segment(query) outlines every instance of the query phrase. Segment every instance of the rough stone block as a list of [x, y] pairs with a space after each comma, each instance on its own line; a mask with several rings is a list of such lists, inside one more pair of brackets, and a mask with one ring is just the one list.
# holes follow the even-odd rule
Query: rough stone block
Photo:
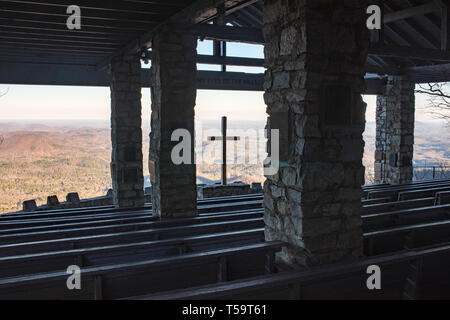
[[36, 201], [34, 200], [28, 200], [23, 202], [23, 211], [26, 212], [33, 211], [37, 209]]
[[66, 199], [66, 201], [74, 204], [79, 204], [80, 202], [79, 194], [75, 192], [76, 193], [71, 193], [67, 194]]
[[[265, 54], [267, 70], [265, 78], [265, 93], [264, 98], [271, 121], [269, 129], [283, 127], [285, 131], [280, 131], [280, 146], [286, 146], [288, 153], [280, 152], [282, 164], [278, 174], [268, 177], [264, 187], [264, 199], [266, 231], [266, 239], [279, 239], [288, 243], [278, 257], [287, 264], [308, 266], [352, 258], [359, 252], [362, 245], [361, 237], [352, 242], [341, 240], [339, 248], [335, 248], [340, 235], [361, 227], [355, 216], [360, 214], [362, 192], [360, 187], [364, 170], [362, 165], [364, 117], [365, 106], [360, 97], [362, 88], [367, 48], [364, 12], [359, 1], [345, 1], [346, 10], [331, 5], [332, 0], [320, 0], [293, 1], [271, 0], [264, 3], [265, 16], [264, 35], [266, 42]], [[274, 125], [278, 112], [284, 112], [288, 115], [284, 125]]]
[[258, 182], [256, 183], [254, 182], [253, 184], [252, 182], [251, 189], [256, 192], [260, 192], [264, 189], [262, 189], [262, 184]]
[[51, 195], [53, 196], [48, 196], [47, 199], [47, 206], [52, 207], [57, 207], [61, 204], [60, 203], [56, 195]]
[[146, 187], [144, 191], [144, 194], [147, 195], [151, 195], [152, 193], [152, 187], [150, 186], [151, 187]]

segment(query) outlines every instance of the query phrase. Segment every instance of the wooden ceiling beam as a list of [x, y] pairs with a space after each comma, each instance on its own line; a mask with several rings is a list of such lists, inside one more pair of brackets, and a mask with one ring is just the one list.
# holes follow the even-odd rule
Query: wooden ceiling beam
[[372, 44], [369, 50], [369, 54], [382, 57], [406, 58], [407, 59], [430, 60], [445, 62], [450, 62], [450, 52], [433, 49], [424, 48], [418, 47], [400, 46], [392, 45], [386, 45]]
[[437, 3], [431, 2], [426, 4], [425, 4], [405, 9], [384, 14], [383, 19], [384, 23], [390, 23], [405, 19], [410, 18], [417, 16], [421, 16], [430, 13], [438, 11], [439, 9], [436, 4]]
[[161, 26], [168, 23], [177, 24], [193, 25], [207, 21], [205, 20], [216, 18], [218, 15], [218, 8], [223, 7], [226, 14], [242, 5], [249, 5], [255, 2], [256, 0], [198, 0], [193, 3], [157, 26], [149, 30], [144, 34], [138, 38], [132, 41], [122, 48], [114, 52], [108, 60], [99, 64], [98, 68], [100, 69], [106, 67], [114, 56], [121, 56], [129, 54], [134, 54], [140, 52], [141, 50], [150, 48], [153, 35]]

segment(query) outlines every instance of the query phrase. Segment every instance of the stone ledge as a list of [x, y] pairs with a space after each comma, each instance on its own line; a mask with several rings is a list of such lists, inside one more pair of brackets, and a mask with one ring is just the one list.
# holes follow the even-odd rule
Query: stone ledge
[[35, 200], [24, 201], [23, 206], [23, 210], [18, 212], [32, 212], [48, 210], [56, 210], [65, 209], [80, 208], [93, 207], [106, 206], [113, 205], [113, 198], [106, 196], [94, 197], [96, 198], [85, 199], [73, 202], [67, 201], [58, 203], [58, 205], [50, 205], [52, 206], [47, 205], [35, 206]]
[[221, 184], [213, 185], [203, 185], [199, 186], [197, 191], [198, 199], [204, 199], [217, 197], [234, 196], [238, 195], [255, 194], [262, 193], [262, 189], [254, 185], [252, 189], [249, 184], [239, 183], [234, 183], [227, 185], [219, 185]]

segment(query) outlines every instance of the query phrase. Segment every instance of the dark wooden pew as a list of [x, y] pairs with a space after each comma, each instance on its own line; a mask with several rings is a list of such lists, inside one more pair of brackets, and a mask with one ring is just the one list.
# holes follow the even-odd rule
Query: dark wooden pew
[[[66, 229], [59, 229], [43, 231], [29, 230], [29, 232], [13, 233], [0, 234], [0, 240], [2, 244], [8, 244], [32, 242], [54, 241], [64, 239], [97, 237], [110, 234], [123, 234], [129, 232], [141, 231], [148, 230], [156, 232], [158, 228], [187, 224], [200, 224], [205, 225], [212, 222], [219, 221], [231, 221], [239, 219], [260, 219], [260, 223], [263, 224], [261, 217], [263, 212], [262, 208], [260, 211], [249, 212], [240, 214], [236, 213], [225, 215], [213, 215], [206, 217], [199, 217], [185, 220], [153, 221], [146, 222], [101, 224], [96, 226], [86, 226], [74, 228], [70, 226]], [[395, 226], [412, 224], [435, 220], [444, 220], [448, 218], [450, 214], [450, 205], [408, 209], [404, 209], [396, 211], [372, 214], [362, 214], [364, 231], [372, 231]]]
[[435, 197], [438, 192], [446, 191], [450, 191], [450, 186], [443, 188], [433, 188], [420, 190], [408, 191], [403, 191], [398, 193], [398, 199], [399, 201], [404, 200], [414, 199], [428, 197]]
[[255, 244], [241, 247], [183, 255], [181, 256], [156, 259], [149, 259], [141, 261], [103, 266], [82, 268], [81, 273], [81, 290], [68, 290], [66, 283], [68, 275], [65, 271], [45, 273], [14, 277], [0, 279], [0, 299], [114, 299], [179, 288], [184, 288], [218, 282], [229, 281], [246, 278], [256, 275], [261, 275], [273, 272], [274, 268], [274, 254], [281, 249], [282, 243], [278, 242]]
[[387, 197], [383, 198], [369, 199], [362, 199], [362, 205], [366, 205], [379, 204], [389, 202], [391, 201], [391, 198]]
[[[72, 218], [68, 221], [60, 218], [50, 219], [30, 220], [17, 220], [0, 223], [0, 235], [28, 232], [40, 232], [54, 230], [60, 230], [78, 227], [89, 227], [105, 225], [133, 223], [155, 221], [155, 217], [144, 214], [138, 212], [134, 214], [129, 213], [125, 216], [119, 214], [109, 215], [89, 215], [78, 218]], [[425, 198], [423, 199], [416, 199], [410, 200], [367, 205], [363, 206], [363, 214], [377, 213], [424, 206], [431, 206], [434, 202], [434, 198]], [[253, 212], [258, 209], [245, 209], [247, 210], [227, 211], [216, 213], [200, 213], [201, 217], [210, 214], [218, 215], [223, 214], [240, 213]]]
[[[51, 251], [39, 253], [33, 253], [11, 256], [0, 257], [0, 277], [29, 273], [56, 270], [72, 263], [80, 266], [97, 264], [103, 262], [111, 263], [129, 259], [138, 259], [142, 254], [155, 257], [172, 252], [178, 253], [181, 247], [188, 252], [195, 250], [204, 249], [211, 243], [200, 243], [198, 239], [221, 238], [222, 234], [187, 237], [182, 239], [175, 239], [124, 244], [67, 250], [63, 251]], [[402, 250], [406, 248], [413, 248], [433, 244], [450, 241], [450, 220], [391, 228], [364, 233], [365, 255], [379, 254]], [[254, 230], [233, 232], [224, 234], [226, 239], [239, 243], [249, 240], [242, 236], [249, 234], [259, 241], [264, 241], [263, 228]], [[195, 239], [201, 247], [189, 250], [192, 246], [188, 239]], [[231, 245], [227, 242], [213, 242], [218, 247]], [[138, 253], [136, 249], [141, 249]]]
[[112, 264], [125, 263], [143, 260], [174, 256], [190, 253], [194, 253], [211, 250], [216, 250], [236, 247], [264, 242], [264, 229], [262, 228], [248, 230], [191, 236], [164, 240], [148, 241], [78, 249], [38, 253], [33, 253], [14, 256], [0, 257], [0, 278], [54, 271], [65, 271], [69, 265], [77, 265], [81, 267], [87, 267]]
[[212, 223], [217, 222], [234, 221], [258, 218], [262, 216], [262, 210], [253, 212], [238, 214], [240, 213], [224, 215], [213, 215], [205, 217], [198, 217], [187, 219], [158, 220], [146, 222], [124, 223], [118, 222], [120, 223], [103, 224], [98, 226], [88, 227], [79, 227], [64, 229], [54, 229], [47, 231], [41, 231], [25, 232], [9, 234], [4, 234], [0, 235], [0, 243], [5, 244], [10, 243], [38, 241], [72, 237], [93, 236], [102, 234], [144, 230], [155, 230], [161, 228], [188, 225]]
[[417, 181], [413, 181], [408, 183], [400, 184], [384, 184], [366, 185], [362, 187], [363, 191], [367, 192], [375, 190], [387, 190], [393, 188], [407, 188], [411, 186], [425, 186], [438, 183], [449, 183], [450, 185], [450, 180], [449, 178], [446, 178], [442, 179], [427, 180]]
[[[343, 263], [301, 271], [293, 271], [259, 277], [238, 281], [206, 285], [195, 288], [184, 289], [139, 296], [131, 296], [127, 299], [142, 300], [206, 300], [215, 299], [238, 300], [265, 300], [334, 299], [436, 299], [450, 299], [450, 278], [448, 272], [450, 268], [450, 243], [438, 246], [367, 258], [360, 261]], [[370, 265], [378, 265], [381, 270], [381, 290], [368, 290], [366, 283], [369, 276], [366, 271]], [[418, 265], [422, 266], [417, 273], [412, 271]], [[421, 283], [416, 281], [415, 276], [422, 278]], [[410, 283], [419, 285], [412, 289]]]
[[[143, 213], [151, 215], [151, 207], [149, 208], [132, 208], [131, 210], [125, 209], [115, 210], [111, 209], [87, 211], [86, 210], [63, 212], [65, 211], [60, 211], [52, 213], [38, 214], [30, 213], [32, 214], [14, 215], [6, 216], [0, 219], [0, 223], [8, 221], [30, 219], [59, 218], [67, 218], [91, 215], [103, 214], [120, 215]], [[206, 203], [202, 204], [199, 204], [199, 213], [218, 212], [242, 209], [257, 208], [262, 208], [262, 199], [256, 199], [247, 199], [239, 201], [235, 200], [230, 202], [211, 204]]]
[[[445, 184], [450, 185], [450, 179], [441, 179], [439, 180], [434, 180], [416, 181], [408, 183], [402, 184], [393, 185], [389, 184], [371, 185], [367, 186], [367, 185], [362, 187], [363, 193], [363, 199], [369, 199], [369, 193], [376, 191], [382, 191], [399, 190], [401, 189], [406, 190], [412, 187], [422, 187], [426, 188], [426, 187], [438, 184], [439, 185]], [[394, 198], [390, 200], [395, 200]], [[388, 197], [392, 198], [391, 196]]]
[[153, 240], [160, 240], [198, 235], [202, 235], [214, 233], [235, 231], [258, 228], [264, 228], [264, 220], [260, 217], [258, 218], [250, 218], [239, 220], [213, 222], [153, 228], [135, 231], [120, 232], [101, 234], [95, 234], [87, 236], [67, 237], [63, 237], [59, 239], [40, 240], [31, 242], [21, 242], [20, 237], [10, 239], [11, 243], [0, 245], [0, 252], [2, 256], [18, 255], [30, 253], [46, 252], [103, 246]]
[[435, 197], [427, 197], [429, 198], [410, 199], [412, 200], [399, 201], [380, 203], [375, 204], [363, 205], [363, 211], [362, 209], [363, 214], [367, 214], [385, 212], [393, 211], [397, 210], [413, 208], [426, 207], [433, 206], [435, 203]]
[[388, 197], [393, 201], [398, 199], [398, 195], [400, 192], [409, 191], [420, 190], [444, 188], [449, 187], [449, 182], [441, 182], [432, 184], [424, 185], [413, 185], [405, 187], [392, 186], [392, 188], [380, 190], [374, 190], [369, 192], [367, 197], [370, 199], [379, 198], [383, 198]]
[[440, 191], [442, 192], [437, 192], [435, 196], [435, 205], [450, 204], [450, 191]]
[[[170, 233], [175, 237], [182, 235], [190, 235], [192, 231], [195, 234], [204, 234], [211, 230], [214, 231], [214, 225], [218, 228], [227, 228], [227, 224], [234, 225], [238, 225], [239, 228], [263, 227], [262, 211], [251, 213], [233, 214], [222, 216], [213, 215], [205, 217], [153, 222], [148, 230], [112, 233], [99, 234], [90, 230], [91, 234], [64, 239], [63, 237], [55, 240], [54, 233], [50, 233], [48, 241], [41, 238], [31, 243], [31, 241], [37, 234], [31, 234], [29, 239], [21, 235], [12, 235], [14, 239], [10, 241], [11, 245], [6, 245], [0, 246], [0, 250], [3, 256], [17, 255], [29, 253], [36, 253], [49, 252], [61, 250], [69, 250], [75, 248], [86, 248], [124, 242], [126, 243], [143, 241], [152, 237], [162, 239], [170, 238]], [[381, 214], [381, 220], [376, 214], [376, 222], [371, 221], [373, 214], [366, 217], [363, 216], [364, 229], [369, 229], [365, 236], [373, 234], [385, 235], [388, 237], [393, 234], [392, 230], [388, 232], [379, 231], [379, 226], [381, 223], [385, 229], [387, 224], [391, 225], [404, 225], [411, 224], [411, 218], [405, 219], [408, 215], [417, 215], [417, 211], [403, 210], [397, 212]], [[395, 237], [402, 237], [404, 233], [398, 230], [413, 230], [417, 225], [413, 225], [404, 229], [398, 228], [394, 230], [399, 234]], [[444, 220], [449, 217], [448, 210], [446, 214], [433, 217], [437, 220], [442, 219]], [[441, 241], [431, 233], [429, 243], [435, 243]], [[405, 241], [400, 241], [398, 245], [393, 245], [392, 250], [402, 246]], [[251, 223], [250, 227], [244, 224], [243, 219], [248, 219]], [[367, 220], [373, 225], [368, 227], [366, 226]], [[59, 230], [55, 233], [60, 233], [64, 234], [64, 231]], [[400, 219], [394, 218], [401, 214]], [[388, 224], [385, 220], [388, 215]], [[369, 231], [376, 230], [375, 233]], [[242, 220], [235, 221], [237, 218]], [[422, 227], [425, 231], [429, 230]], [[421, 228], [420, 225], [416, 228]]]
[[[0, 277], [11, 276], [61, 270], [72, 264], [83, 266], [88, 266], [135, 261], [144, 258], [154, 258], [191, 252], [224, 248], [260, 242], [264, 242], [264, 228], [256, 229], [180, 238], [132, 243], [57, 251], [53, 251], [38, 253], [31, 253], [13, 256], [0, 257]], [[419, 247], [442, 243], [450, 241], [450, 220], [441, 221], [408, 226], [389, 228], [364, 234], [364, 247], [366, 256], [370, 256]]]
[[441, 221], [431, 222], [405, 226], [395, 227], [364, 233], [364, 247], [365, 255], [368, 256], [376, 255], [408, 249], [434, 245], [441, 243], [450, 242], [450, 219]]
[[[60, 213], [83, 212], [87, 213], [90, 212], [111, 212], [151, 210], [152, 206], [151, 203], [146, 203], [143, 207], [129, 208], [116, 208], [112, 206], [84, 207], [85, 208], [72, 208], [62, 209], [44, 210], [25, 212], [15, 212], [7, 213], [0, 215], [0, 219], [6, 217], [16, 216], [41, 215], [53, 213]], [[241, 201], [261, 199], [263, 198], [263, 194], [250, 194], [246, 195], [241, 195], [225, 197], [219, 197], [204, 199], [199, 199], [197, 203], [206, 205], [221, 204], [237, 202]]]
[[[76, 222], [106, 219], [105, 220], [128, 218], [135, 218], [142, 217], [142, 219], [154, 220], [154, 217], [150, 216], [148, 211], [144, 210], [133, 210], [129, 212], [125, 210], [121, 211], [115, 211], [103, 213], [102, 211], [96, 212], [85, 212], [83, 214], [72, 216], [71, 214], [65, 215], [61, 212], [54, 215], [50, 214], [47, 216], [37, 216], [33, 214], [28, 215], [16, 216], [6, 219], [0, 219], [0, 230], [4, 229], [8, 229], [21, 226], [36, 226], [50, 224], [48, 225], [55, 224], [53, 225], [69, 223], [69, 220]], [[204, 210], [200, 207], [199, 214], [201, 215], [207, 213], [219, 213], [231, 211], [238, 211], [247, 207], [245, 202], [237, 203], [239, 210], [234, 207], [223, 206], [223, 210], [230, 209], [226, 211], [221, 210], [214, 212], [210, 210]], [[373, 205], [373, 208], [377, 208], [374, 204], [378, 204], [383, 203], [389, 199], [387, 198], [383, 199], [379, 199], [363, 200], [362, 202], [364, 206], [369, 206]], [[250, 208], [259, 208], [259, 204], [257, 204], [258, 199], [253, 199], [251, 202]], [[399, 203], [398, 206], [403, 207]], [[253, 198], [247, 197], [247, 198], [251, 199]]]
[[367, 232], [395, 226], [415, 224], [419, 223], [442, 220], [447, 220], [450, 216], [450, 205], [442, 205], [438, 206], [434, 206], [417, 208], [405, 209], [389, 212], [369, 214], [362, 214], [363, 225], [363, 229]]
[[[68, 220], [66, 219], [47, 219], [35, 221], [36, 220], [29, 221], [25, 220], [15, 221], [0, 224], [0, 235], [6, 234], [38, 232], [53, 230], [61, 230], [75, 228], [99, 226], [105, 225], [133, 223], [157, 221], [156, 217], [144, 214], [130, 215], [132, 214], [124, 216], [120, 215], [100, 217], [81, 217]], [[237, 217], [240, 214], [260, 212], [263, 209], [244, 209], [246, 210], [229, 211], [225, 211], [217, 213], [210, 213], [200, 214], [198, 218], [226, 216], [232, 214], [236, 214]]]

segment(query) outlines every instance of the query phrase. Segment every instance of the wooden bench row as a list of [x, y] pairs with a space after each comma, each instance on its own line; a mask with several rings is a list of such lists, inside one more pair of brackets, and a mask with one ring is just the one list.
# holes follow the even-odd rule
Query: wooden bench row
[[[119, 215], [124, 215], [142, 213], [152, 215], [151, 206], [150, 207], [125, 209], [112, 209], [87, 211], [87, 210], [76, 211], [76, 210], [67, 212], [61, 211], [50, 213], [44, 213], [36, 214], [32, 213], [19, 215], [20, 214], [12, 215], [0, 216], [0, 223], [17, 220], [28, 220], [33, 219], [40, 220], [48, 218], [67, 218], [83, 216], [93, 216], [102, 214]], [[214, 213], [224, 211], [236, 210], [241, 209], [258, 208], [262, 208], [262, 197], [254, 198], [250, 198], [243, 200], [234, 200], [229, 202], [213, 204], [200, 204], [198, 209], [200, 214], [203, 213]]]
[[363, 229], [365, 232], [378, 230], [396, 226], [416, 224], [426, 222], [444, 220], [450, 218], [450, 204], [444, 205], [426, 207], [406, 209], [396, 211], [370, 214], [362, 214], [363, 224]]
[[[442, 191], [447, 190], [450, 186], [450, 182], [439, 182], [431, 184], [423, 185], [412, 185], [408, 187], [402, 187], [394, 186], [391, 188], [384, 190], [373, 190], [368, 192], [367, 198], [370, 199], [384, 198], [387, 197], [393, 201], [395, 200], [399, 200], [399, 193], [405, 193], [413, 191], [432, 189], [441, 189]], [[422, 196], [417, 196], [420, 197]]]
[[30, 253], [46, 252], [103, 246], [136, 242], [161, 240], [179, 237], [235, 231], [258, 228], [264, 228], [264, 222], [262, 218], [262, 212], [254, 215], [251, 214], [238, 220], [225, 220], [203, 221], [203, 223], [197, 223], [193, 222], [188, 225], [168, 225], [139, 230], [119, 231], [101, 234], [78, 235], [71, 237], [50, 238], [47, 240], [25, 241], [19, 237], [14, 237], [7, 240], [8, 244], [3, 242], [0, 246], [0, 252], [1, 256], [19, 255]]
[[[450, 267], [450, 244], [446, 243], [439, 246], [408, 251], [364, 259], [360, 261], [343, 263], [301, 271], [294, 271], [252, 278], [240, 281], [207, 285], [194, 288], [184, 289], [139, 296], [130, 296], [129, 299], [140, 300], [206, 300], [215, 299], [238, 300], [261, 300], [265, 299], [276, 300], [321, 299], [444, 299], [450, 299], [450, 277], [448, 271]], [[381, 271], [381, 290], [369, 290], [367, 286], [367, 279], [371, 275], [367, 273], [368, 267], [373, 265], [379, 266]]]
[[281, 250], [282, 242], [272, 242], [254, 244], [245, 246], [155, 259], [148, 259], [140, 261], [102, 266], [81, 268], [81, 290], [69, 290], [66, 285], [69, 276], [65, 271], [53, 272], [5, 278], [0, 279], [0, 299], [4, 300], [13, 299], [115, 299], [179, 288], [185, 288], [212, 283], [242, 279], [257, 275], [269, 274], [274, 271], [274, 253]]
[[408, 188], [412, 186], [424, 186], [431, 185], [439, 183], [449, 183], [450, 185], [450, 179], [448, 178], [444, 178], [442, 179], [425, 180], [419, 181], [414, 181], [402, 184], [384, 184], [366, 185], [362, 187], [363, 191], [367, 195], [368, 192], [376, 190], [387, 190], [395, 188], [395, 189], [404, 188]]
[[[20, 233], [37, 232], [87, 227], [103, 226], [106, 225], [134, 223], [160, 221], [152, 216], [145, 214], [130, 215], [132, 214], [123, 216], [122, 215], [106, 216], [96, 216], [82, 217], [70, 219], [53, 219], [25, 221], [16, 221], [0, 224], [0, 235]], [[234, 211], [225, 211], [217, 213], [213, 213], [201, 214], [197, 217], [180, 219], [164, 220], [162, 221], [171, 221], [171, 223], [184, 223], [193, 219], [209, 217], [214, 217], [227, 216], [235, 213], [236, 215], [248, 213], [261, 212], [262, 208], [258, 209], [246, 209]]]
[[[30, 212], [8, 213], [0, 216], [0, 221], [5, 218], [12, 218], [16, 219], [19, 218], [42, 216], [54, 214], [62, 214], [66, 216], [82, 213], [103, 213], [116, 212], [147, 211], [151, 211], [151, 202], [140, 208], [115, 208], [111, 206], [80, 208], [66, 209], [50, 210]], [[245, 202], [246, 200], [255, 201], [253, 200], [263, 199], [263, 194], [251, 194], [249, 195], [244, 195], [224, 197], [219, 197], [215, 198], [198, 200], [199, 206], [205, 210], [210, 210], [217, 211], [216, 205], [228, 204], [236, 202]], [[436, 186], [441, 186], [447, 184], [450, 186], [450, 179], [438, 180], [401, 185], [380, 185], [362, 188], [367, 192], [371, 191], [390, 192], [393, 190], [402, 190], [409, 189], [426, 188]], [[376, 199], [381, 199], [383, 198], [376, 197]]]
[[398, 201], [414, 199], [420, 198], [431, 197], [436, 197], [437, 194], [441, 192], [450, 191], [450, 186], [446, 187], [437, 187], [433, 188], [416, 190], [412, 191], [403, 191], [398, 193]]
[[[195, 218], [161, 221], [157, 221], [140, 216], [128, 218], [128, 217], [98, 221], [91, 221], [62, 224], [58, 224], [56, 228], [50, 226], [22, 227], [14, 228], [10, 224], [8, 229], [0, 230], [0, 243], [5, 244], [49, 240], [55, 240], [65, 238], [92, 236], [98, 236], [103, 234], [136, 231], [157, 228], [164, 226], [184, 225], [194, 223], [237, 220], [246, 217], [251, 217], [253, 218], [262, 216], [263, 209], [256, 209], [247, 211], [243, 213], [235, 212], [227, 214], [213, 214], [206, 216], [200, 216]], [[364, 231], [371, 231], [394, 226], [418, 223], [425, 221], [446, 219], [450, 214], [450, 205], [440, 205], [436, 206], [406, 209], [370, 214], [362, 214]]]
[[[15, 216], [43, 215], [48, 214], [55, 213], [61, 213], [84, 212], [86, 213], [91, 212], [104, 212], [102, 213], [111, 212], [131, 211], [142, 210], [151, 210], [152, 206], [151, 203], [146, 203], [143, 207], [127, 208], [117, 208], [113, 206], [108, 206], [88, 207], [78, 208], [56, 209], [42, 210], [38, 211], [20, 212], [15, 212], [7, 213], [0, 215], [0, 218]], [[262, 198], [264, 194], [248, 194], [246, 195], [242, 195], [223, 197], [219, 197], [204, 199], [199, 199], [198, 202], [199, 205], [207, 205], [222, 204], [231, 203], [239, 201], [244, 201], [250, 199], [255, 199]]]
[[[24, 232], [36, 232], [57, 229], [66, 229], [75, 226], [99, 226], [113, 223], [117, 224], [121, 223], [144, 222], [153, 221], [157, 219], [147, 213], [149, 212], [134, 211], [124, 214], [119, 212], [88, 214], [72, 216], [59, 216], [50, 218], [36, 219], [17, 219], [0, 221], [0, 235]], [[430, 206], [434, 204], [449, 203], [449, 197], [440, 197], [441, 192], [436, 194], [436, 198], [431, 197], [375, 204], [363, 205], [363, 214], [377, 213], [419, 207]], [[259, 200], [252, 200], [252, 205], [248, 206], [244, 203], [241, 208], [239, 203], [235, 204], [231, 207], [231, 211], [223, 211], [226, 206], [217, 212], [209, 212], [205, 213], [200, 210], [200, 216], [204, 216], [208, 214], [227, 214], [233, 212], [246, 212], [256, 210], [260, 206], [255, 204]], [[242, 209], [249, 207], [251, 209]], [[437, 199], [439, 195], [439, 202]]]
[[381, 230], [364, 233], [364, 252], [366, 256], [371, 256], [408, 249], [421, 247], [443, 243], [450, 242], [450, 219], [440, 221], [436, 221], [405, 226], [393, 227]]
[[22, 275], [55, 271], [65, 271], [69, 265], [77, 265], [81, 267], [85, 267], [132, 262], [199, 252], [203, 251], [224, 249], [264, 242], [264, 228], [238, 230], [237, 231], [179, 237], [162, 240], [150, 241], [145, 241], [107, 245], [101, 245], [93, 247], [36, 253], [30, 253], [13, 256], [0, 257], [0, 278]]
[[[229, 232], [197, 235], [193, 229], [193, 235], [176, 236], [164, 240], [146, 241], [105, 245], [100, 242], [97, 246], [56, 251], [36, 252], [29, 252], [17, 255], [12, 255], [0, 257], [0, 277], [4, 277], [18, 275], [61, 270], [72, 264], [83, 266], [92, 266], [136, 261], [144, 259], [183, 254], [190, 252], [197, 252], [263, 242], [264, 238], [264, 228], [259, 228]], [[364, 234], [364, 247], [366, 256], [370, 256], [408, 249], [443, 243], [450, 241], [450, 219], [448, 220], [408, 226], [396, 227]]]
[[[13, 256], [28, 255], [28, 257], [39, 256], [45, 257], [59, 251], [59, 256], [64, 256], [62, 251], [66, 250], [69, 257], [75, 249], [85, 249], [103, 247], [107, 247], [106, 254], [113, 244], [125, 244], [145, 242], [151, 239], [155, 241], [160, 240], [187, 237], [211, 233], [224, 232], [231, 230], [243, 230], [255, 228], [264, 228], [264, 223], [262, 217], [262, 212], [256, 212], [237, 215], [215, 216], [200, 218], [155, 222], [156, 226], [148, 229], [81, 236], [56, 239], [52, 237], [48, 240], [42, 240], [31, 242], [25, 242], [23, 238], [20, 243], [16, 242], [0, 246], [0, 251], [3, 257], [9, 257], [10, 261], [14, 260]], [[432, 244], [446, 241], [449, 236], [449, 226], [448, 219], [450, 215], [446, 214], [441, 221], [389, 228], [365, 233], [364, 237], [366, 242], [366, 254], [377, 254], [401, 249], [409, 242], [409, 247]], [[397, 212], [396, 215], [407, 215], [412, 213]], [[363, 217], [363, 225], [366, 222]]]

